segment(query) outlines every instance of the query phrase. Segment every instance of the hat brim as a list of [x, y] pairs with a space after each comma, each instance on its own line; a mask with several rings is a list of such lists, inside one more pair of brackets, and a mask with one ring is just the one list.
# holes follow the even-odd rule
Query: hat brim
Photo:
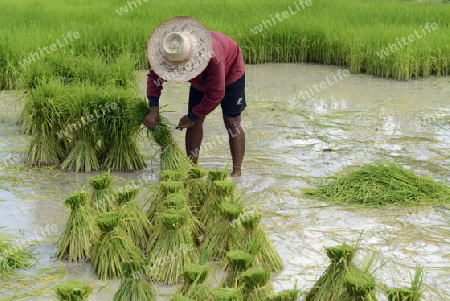
[[[200, 21], [187, 16], [176, 16], [160, 24], [153, 32], [148, 40], [147, 47], [147, 57], [150, 65], [156, 74], [165, 80], [171, 82], [184, 82], [196, 77], [206, 68], [212, 55], [212, 42], [210, 32]], [[162, 44], [164, 37], [173, 32], [188, 32], [193, 38], [193, 43], [192, 48], [196, 51], [192, 51], [189, 58], [183, 62], [175, 63], [170, 61], [165, 57]]]

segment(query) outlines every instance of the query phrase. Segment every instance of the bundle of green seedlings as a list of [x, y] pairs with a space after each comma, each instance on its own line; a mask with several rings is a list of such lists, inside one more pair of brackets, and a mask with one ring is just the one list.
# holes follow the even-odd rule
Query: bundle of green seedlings
[[197, 166], [193, 166], [188, 172], [188, 176], [184, 183], [183, 187], [188, 200], [188, 204], [196, 216], [198, 216], [200, 210], [204, 205], [207, 198], [211, 190], [210, 188], [211, 186], [209, 182], [203, 179], [207, 172], [206, 170]]
[[5, 235], [0, 234], [0, 276], [4, 277], [9, 274], [15, 269], [24, 269], [30, 267], [31, 265], [32, 254], [26, 250], [14, 246], [10, 241], [11, 239]]
[[243, 250], [237, 249], [229, 251], [226, 254], [228, 269], [227, 267], [228, 272], [221, 285], [222, 288], [240, 288], [242, 285], [242, 281], [240, 275], [245, 271], [251, 267], [255, 256], [249, 252]]
[[262, 245], [260, 252], [255, 257], [253, 267], [262, 269], [266, 269], [272, 272], [280, 272], [284, 267], [281, 258], [271, 242], [267, 232], [260, 226], [261, 218], [261, 213], [244, 213], [239, 218], [239, 223], [241, 228], [240, 238], [235, 240], [238, 244], [236, 247], [244, 248], [245, 249], [249, 247], [256, 236]]
[[175, 294], [171, 300], [174, 301], [194, 301], [196, 300], [180, 295], [181, 294], [176, 294], [176, 296]]
[[376, 286], [375, 279], [372, 275], [365, 271], [363, 271], [357, 268], [353, 268], [348, 271], [344, 277], [345, 283], [347, 290], [347, 295], [340, 298], [341, 301], [377, 301], [375, 290]]
[[450, 199], [450, 187], [436, 182], [429, 177], [419, 176], [397, 164], [389, 163], [376, 163], [374, 164], [368, 164], [359, 169], [344, 175], [329, 178], [322, 184], [316, 188], [309, 188], [305, 190], [307, 195], [335, 202], [341, 205], [347, 205], [352, 204], [373, 206], [396, 205], [421, 205], [446, 204]]
[[215, 223], [211, 223], [211, 227], [206, 227], [205, 242], [212, 244], [212, 258], [215, 260], [222, 260], [228, 251], [232, 248], [230, 247], [239, 244], [235, 240], [240, 238], [236, 233], [238, 230], [236, 226], [236, 220], [243, 211], [243, 207], [238, 204], [235, 200], [231, 199], [230, 201], [224, 201], [218, 206], [220, 218]]
[[164, 205], [163, 203], [166, 198], [169, 194], [179, 193], [183, 193], [183, 182], [176, 180], [171, 180], [167, 181], [160, 181], [155, 185], [153, 187], [155, 191], [151, 196], [147, 203], [150, 203], [149, 207], [147, 211], [147, 216], [150, 222], [153, 224], [157, 223], [159, 217], [164, 209]]
[[243, 283], [243, 287], [244, 300], [249, 301], [261, 301], [268, 300], [273, 294], [273, 288], [268, 282], [270, 278], [270, 271], [261, 269], [250, 269], [240, 274], [240, 278]]
[[212, 294], [214, 300], [217, 301], [244, 301], [241, 288], [230, 288], [227, 287], [223, 288], [213, 288], [211, 291], [211, 296]]
[[118, 288], [118, 289], [114, 295], [113, 301], [138, 301], [145, 300], [152, 301], [156, 300], [154, 296], [153, 287], [148, 283], [150, 282], [145, 271], [144, 266], [144, 262], [136, 261], [129, 262], [123, 262], [122, 265], [123, 277]]
[[87, 205], [88, 197], [88, 193], [85, 191], [81, 191], [74, 193], [65, 199], [65, 205], [71, 209], [65, 227], [58, 240], [56, 257], [61, 258], [65, 258], [70, 261], [87, 260], [91, 259], [91, 254], [92, 248], [99, 236], [99, 230], [95, 222], [95, 218], [93, 213]]
[[147, 250], [148, 239], [154, 231], [153, 227], [142, 208], [134, 199], [139, 189], [129, 186], [127, 186], [114, 192], [119, 210], [120, 218], [119, 227], [122, 228], [135, 244], [140, 247], [143, 252]]
[[193, 300], [200, 301], [211, 301], [213, 300], [209, 290], [208, 285], [205, 281], [206, 281], [210, 269], [207, 263], [211, 254], [212, 250], [212, 246], [206, 242], [202, 246], [200, 250], [200, 257], [198, 263], [192, 263], [184, 265], [184, 282], [179, 291], [180, 294]]
[[123, 276], [122, 263], [124, 262], [137, 261], [144, 261], [144, 259], [139, 248], [123, 230], [119, 227], [117, 227], [120, 221], [120, 217], [119, 212], [115, 211], [98, 213], [97, 224], [102, 233], [98, 241], [94, 246], [92, 255], [93, 271], [103, 280], [112, 279]]
[[325, 248], [328, 257], [331, 261], [331, 263], [322, 275], [308, 293], [305, 298], [306, 301], [320, 301], [324, 300], [333, 301], [337, 301], [346, 300], [347, 294], [346, 278], [345, 277], [350, 270], [357, 269], [351, 262], [355, 254], [356, 250], [355, 248], [344, 243], [339, 246]]
[[300, 291], [296, 288], [293, 289], [285, 290], [278, 292], [269, 298], [268, 300], [273, 301], [297, 301], [300, 293]]
[[225, 180], [216, 180], [210, 182], [210, 187], [205, 199], [204, 204], [200, 210], [198, 214], [200, 220], [206, 228], [208, 228], [216, 223], [217, 220], [220, 219], [219, 208], [220, 204], [226, 200], [230, 200], [236, 203], [239, 201], [234, 194], [236, 185], [234, 182]]
[[170, 285], [181, 281], [183, 277], [185, 265], [196, 262], [199, 256], [198, 251], [192, 236], [192, 229], [190, 229], [188, 221], [189, 215], [187, 211], [171, 208], [165, 210], [159, 219], [159, 223], [161, 227], [158, 238], [154, 244], [149, 244], [148, 250], [150, 266], [150, 273], [155, 280], [165, 283]]
[[58, 300], [65, 301], [79, 301], [88, 300], [89, 295], [93, 292], [93, 287], [84, 283], [77, 281], [73, 280], [69, 280], [57, 285], [55, 288], [56, 295]]
[[422, 295], [423, 277], [423, 267], [417, 265], [414, 277], [411, 274], [411, 285], [408, 289], [407, 287], [401, 288], [390, 288], [386, 290], [388, 301], [419, 301]]
[[117, 203], [113, 195], [113, 192], [110, 186], [111, 180], [111, 175], [109, 171], [104, 173], [93, 176], [89, 178], [89, 183], [93, 191], [90, 205], [95, 211], [100, 213], [105, 212], [113, 211], [118, 209]]

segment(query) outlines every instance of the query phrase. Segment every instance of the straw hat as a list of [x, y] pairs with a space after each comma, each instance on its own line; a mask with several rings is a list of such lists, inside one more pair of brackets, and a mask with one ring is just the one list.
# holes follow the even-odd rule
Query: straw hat
[[212, 44], [209, 30], [199, 21], [187, 16], [178, 16], [165, 21], [156, 28], [150, 37], [147, 44], [147, 57], [151, 67], [159, 76], [167, 81], [176, 82], [185, 82], [199, 75], [206, 67], [212, 55]]

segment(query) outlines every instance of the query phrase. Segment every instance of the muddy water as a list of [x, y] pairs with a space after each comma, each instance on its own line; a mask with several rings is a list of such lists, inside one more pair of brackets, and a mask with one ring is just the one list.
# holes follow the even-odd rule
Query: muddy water
[[[247, 208], [259, 209], [263, 214], [263, 222], [285, 264], [285, 270], [271, 277], [276, 290], [292, 288], [295, 282], [302, 291], [308, 290], [326, 268], [328, 263], [323, 247], [346, 242], [351, 243], [360, 238], [361, 248], [354, 262], [362, 267], [372, 255], [376, 257], [373, 269], [380, 285], [395, 286], [407, 286], [417, 263], [424, 266], [424, 300], [450, 300], [450, 215], [444, 208], [396, 209], [345, 208], [306, 198], [301, 195], [301, 189], [325, 177], [355, 166], [381, 159], [398, 162], [420, 174], [430, 176], [441, 182], [450, 184], [450, 78], [433, 78], [402, 82], [398, 82], [361, 75], [349, 75], [344, 68], [317, 65], [273, 64], [247, 67], [247, 108], [243, 116], [247, 145], [243, 176], [236, 181], [240, 192], [246, 196]], [[17, 300], [22, 295], [24, 300], [56, 300], [51, 288], [63, 279], [72, 278], [96, 284], [92, 300], [111, 300], [118, 285], [117, 281], [99, 281], [93, 275], [89, 264], [67, 264], [54, 259], [56, 239], [64, 227], [68, 212], [61, 203], [66, 195], [87, 183], [87, 178], [92, 175], [64, 173], [54, 169], [26, 169], [23, 164], [29, 138], [20, 134], [15, 124], [21, 108], [17, 93], [0, 91], [0, 224], [1, 231], [19, 236], [17, 243], [31, 248], [36, 256], [35, 264], [28, 274], [27, 280], [0, 289], [0, 300]], [[230, 156], [219, 108], [205, 120], [204, 146], [199, 163], [205, 168], [222, 167], [230, 165]], [[166, 105], [163, 114], [175, 123], [186, 111], [188, 84], [166, 84], [161, 103]], [[117, 174], [116, 185], [125, 180], [142, 183], [142, 177], [155, 182], [158, 176], [158, 162], [150, 160], [156, 149], [143, 139], [141, 149], [148, 160], [149, 168], [135, 173]], [[167, 296], [177, 288], [157, 286], [158, 300], [170, 300]], [[138, 72], [142, 93], [145, 94], [145, 72]], [[183, 132], [174, 132], [177, 141], [183, 146]], [[145, 198], [145, 186], [140, 193], [141, 200]]]

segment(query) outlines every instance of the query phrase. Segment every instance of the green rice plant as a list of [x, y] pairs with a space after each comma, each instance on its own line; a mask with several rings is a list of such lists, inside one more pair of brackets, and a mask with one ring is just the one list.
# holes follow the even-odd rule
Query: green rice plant
[[161, 229], [158, 238], [154, 244], [149, 244], [148, 250], [150, 266], [150, 273], [155, 280], [165, 283], [170, 285], [179, 282], [183, 279], [184, 272], [184, 268], [187, 264], [196, 262], [199, 255], [192, 237], [192, 229], [189, 229], [189, 215], [185, 210], [168, 209], [160, 216], [160, 221]]
[[405, 169], [399, 165], [392, 163], [377, 163], [373, 164], [367, 164], [359, 169], [342, 176], [330, 177], [327, 181], [316, 188], [311, 188], [304, 190], [307, 195], [327, 200], [343, 205], [353, 204], [358, 205], [376, 206], [397, 205], [421, 205], [446, 204], [450, 199], [450, 187], [436, 182], [432, 179], [428, 177], [415, 175], [412, 171]]
[[229, 200], [235, 203], [238, 203], [238, 198], [235, 198], [234, 192], [236, 185], [234, 182], [228, 181], [214, 181], [204, 190], [206, 191], [205, 196], [204, 203], [200, 210], [198, 214], [200, 220], [207, 228], [214, 223], [220, 218], [219, 212], [219, 208], [220, 204], [226, 200]]
[[11, 273], [14, 269], [24, 269], [29, 267], [32, 265], [31, 260], [33, 258], [30, 252], [21, 248], [15, 246], [11, 243], [9, 238], [1, 234], [0, 235], [0, 276], [1, 278], [5, 277]]
[[375, 290], [376, 286], [375, 279], [372, 275], [359, 269], [350, 269], [345, 276], [345, 281], [347, 289], [347, 293], [350, 298], [343, 298], [342, 300], [356, 300], [365, 301], [363, 300], [372, 301], [376, 301], [377, 299], [375, 294]]
[[240, 288], [242, 284], [242, 279], [241, 281], [240, 275], [245, 271], [250, 268], [252, 264], [255, 256], [248, 252], [243, 250], [236, 249], [227, 252], [226, 257], [228, 261], [228, 272], [221, 285], [222, 288], [230, 287], [233, 288]]
[[195, 299], [193, 299], [183, 296], [179, 294], [177, 294], [170, 300], [175, 301], [195, 301]]
[[98, 241], [94, 246], [92, 255], [93, 272], [103, 280], [112, 279], [123, 276], [122, 263], [124, 262], [137, 261], [144, 261], [140, 250], [123, 230], [119, 227], [117, 227], [120, 221], [120, 214], [116, 211], [98, 213], [97, 224], [102, 232], [102, 233]]
[[182, 171], [175, 170], [171, 170], [165, 169], [167, 170], [162, 170], [160, 173], [160, 181], [181, 181], [183, 180], [185, 175]]
[[143, 267], [143, 262], [132, 261], [132, 262], [122, 262], [123, 278], [121, 281], [117, 291], [115, 292], [113, 301], [135, 301], [146, 300], [153, 301], [157, 299], [155, 299], [153, 289], [146, 276]]
[[282, 260], [278, 253], [271, 242], [269, 237], [265, 229], [261, 227], [260, 223], [261, 219], [261, 213], [246, 213], [239, 216], [239, 221], [242, 226], [240, 237], [235, 239], [237, 243], [236, 247], [247, 249], [253, 242], [255, 238], [260, 242], [261, 246], [260, 252], [256, 253], [253, 267], [268, 270], [274, 272], [280, 272], [284, 267]]
[[423, 275], [423, 266], [417, 266], [414, 277], [411, 275], [411, 288], [388, 288], [385, 292], [389, 301], [418, 301], [422, 298]]
[[161, 210], [165, 208], [163, 203], [169, 194], [183, 193], [183, 182], [179, 181], [159, 181], [155, 187], [156, 191], [150, 198], [148, 202], [150, 203], [149, 207], [147, 211], [147, 216], [152, 224], [156, 223], [158, 218], [161, 213]]
[[300, 292], [298, 289], [294, 288], [295, 289], [285, 290], [284, 290], [273, 295], [269, 300], [272, 301], [297, 301], [299, 296]]
[[142, 208], [134, 199], [139, 189], [129, 186], [125, 187], [115, 191], [115, 195], [117, 200], [120, 216], [121, 216], [119, 226], [132, 240], [136, 245], [140, 247], [143, 252], [147, 249], [148, 240], [154, 231], [153, 227]]
[[215, 301], [241, 301], [245, 300], [243, 298], [241, 289], [237, 288], [214, 288], [210, 291]]
[[331, 263], [307, 294], [305, 298], [306, 301], [315, 301], [328, 300], [332, 301], [337, 300], [347, 300], [347, 289], [345, 277], [350, 270], [357, 269], [351, 262], [356, 251], [355, 248], [344, 243], [339, 246], [325, 248], [328, 257], [331, 261]]
[[220, 181], [224, 181], [228, 179], [228, 172], [227, 170], [215, 168], [216, 169], [210, 170], [208, 172], [208, 178], [211, 182]]
[[118, 208], [117, 203], [113, 195], [113, 192], [110, 186], [111, 180], [111, 175], [109, 171], [104, 173], [93, 176], [89, 178], [89, 183], [92, 189], [93, 189], [90, 206], [97, 212], [106, 212], [115, 210]]
[[88, 300], [89, 295], [93, 292], [93, 287], [87, 284], [74, 280], [69, 280], [62, 283], [58, 284], [55, 288], [56, 295], [58, 300], [65, 301], [79, 301]]
[[71, 209], [69, 216], [64, 229], [59, 238], [57, 244], [57, 249], [56, 256], [59, 258], [64, 258], [70, 261], [87, 260], [91, 260], [91, 251], [99, 236], [99, 231], [95, 223], [95, 218], [93, 213], [87, 205], [88, 195], [86, 191], [79, 191], [66, 198], [65, 205]]
[[240, 274], [239, 276], [243, 283], [244, 287], [244, 300], [251, 301], [259, 301], [268, 300], [273, 294], [273, 287], [268, 284], [270, 277], [270, 272], [266, 270], [250, 269]]
[[237, 230], [236, 226], [235, 221], [241, 213], [243, 209], [240, 205], [232, 202], [223, 202], [219, 205], [220, 219], [215, 222], [216, 223], [210, 225], [210, 227], [206, 226], [205, 241], [208, 242], [212, 247], [212, 258], [215, 260], [219, 260], [223, 259], [227, 252], [230, 251], [230, 247], [237, 244], [234, 240], [238, 237], [235, 233]]

